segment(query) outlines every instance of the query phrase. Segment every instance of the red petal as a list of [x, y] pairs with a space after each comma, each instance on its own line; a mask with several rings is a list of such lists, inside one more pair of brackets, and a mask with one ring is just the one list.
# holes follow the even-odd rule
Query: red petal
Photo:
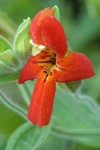
[[[53, 15], [54, 14], [49, 13], [49, 16], [48, 13], [46, 13], [47, 10], [44, 10], [42, 14], [41, 11], [40, 13], [36, 15], [36, 16], [33, 20], [30, 28], [30, 32], [33, 42], [40, 45], [45, 45], [51, 49], [53, 49], [58, 55], [63, 56], [65, 55], [68, 48], [66, 40], [66, 36], [63, 28], [61, 24]], [[43, 15], [43, 14], [45, 11], [45, 15]], [[51, 10], [53, 9], [48, 8]]]
[[41, 126], [46, 125], [49, 123], [52, 111], [53, 104], [55, 92], [56, 87], [56, 83], [54, 77], [52, 75], [47, 77], [48, 78], [43, 77], [46, 75], [43, 73], [38, 77], [35, 87], [35, 88], [33, 93], [31, 102], [29, 108], [28, 113], [28, 117], [30, 121], [34, 124], [38, 124], [39, 127], [43, 127]]
[[30, 28], [30, 32], [32, 39], [34, 42], [34, 43], [41, 44], [42, 44], [42, 37], [41, 39], [42, 35], [42, 31], [41, 33], [40, 28], [41, 21], [44, 17], [49, 16], [53, 16], [54, 15], [54, 11], [50, 8], [47, 8], [41, 11], [36, 15], [32, 21], [31, 27]]
[[94, 75], [93, 68], [92, 64], [91, 63], [87, 57], [83, 54], [82, 54], [75, 52], [71, 52], [69, 55], [63, 58], [58, 60], [57, 63], [58, 68], [55, 70], [54, 71], [54, 72], [56, 76], [56, 81], [59, 82], [65, 82], [79, 80], [91, 77]]
[[38, 65], [35, 63], [34, 62], [35, 57], [33, 55], [33, 58], [32, 56], [24, 66], [21, 72], [19, 78], [19, 82], [18, 80], [19, 84], [20, 84], [28, 80], [33, 80], [36, 76], [37, 78], [37, 76], [40, 71], [42, 67]]
[[66, 40], [66, 36], [63, 28], [59, 21], [54, 17], [45, 17], [41, 22], [41, 29], [42, 33], [43, 45], [45, 45], [49, 47], [50, 48], [55, 51], [56, 54], [60, 56], [64, 56], [65, 55], [68, 48]]

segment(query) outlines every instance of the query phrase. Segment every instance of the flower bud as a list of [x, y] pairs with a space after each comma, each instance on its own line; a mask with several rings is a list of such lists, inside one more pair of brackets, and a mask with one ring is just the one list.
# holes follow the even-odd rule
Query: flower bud
[[30, 32], [30, 25], [31, 21], [30, 18], [28, 18], [22, 22], [17, 31], [16, 34], [14, 42], [14, 49], [17, 55], [20, 59], [25, 59], [29, 58], [30, 55], [32, 50], [32, 47], [29, 41], [30, 41], [30, 35], [29, 30]]
[[11, 81], [15, 79], [17, 79], [17, 78], [19, 71], [19, 63], [18, 59], [15, 55], [14, 51], [13, 51], [11, 46], [9, 42], [4, 38], [1, 36], [0, 37], [0, 83]]
[[11, 49], [11, 45], [10, 44], [4, 37], [0, 36], [0, 53], [2, 53], [7, 50], [10, 49]]

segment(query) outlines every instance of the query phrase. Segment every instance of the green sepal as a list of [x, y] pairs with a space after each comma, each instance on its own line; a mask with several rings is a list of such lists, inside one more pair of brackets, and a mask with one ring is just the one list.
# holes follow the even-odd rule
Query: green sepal
[[15, 36], [14, 44], [12, 45], [14, 45], [14, 49], [17, 55], [20, 59], [27, 59], [30, 55], [32, 51], [32, 47], [30, 43], [29, 43], [31, 38], [30, 35], [29, 31], [30, 29], [30, 25], [31, 21], [29, 17], [25, 20], [23, 20], [23, 21], [18, 28], [18, 29]]
[[65, 84], [70, 91], [75, 92], [79, 89], [80, 89], [82, 81], [81, 80], [79, 81], [74, 81], [65, 83]]
[[19, 73], [19, 62], [17, 58], [12, 50], [6, 50], [8, 51], [4, 51], [3, 53], [0, 53], [0, 83], [3, 83], [18, 79]]
[[16, 80], [18, 78], [19, 72], [19, 67], [20, 65], [18, 59], [15, 54], [13, 50], [12, 49], [11, 45], [10, 44], [4, 37], [0, 36], [0, 83], [4, 83], [9, 81]]
[[9, 49], [11, 49], [11, 45], [10, 44], [4, 37], [0, 36], [0, 53], [1, 53]]
[[19, 66], [19, 60], [18, 62], [17, 58], [12, 50], [11, 51], [10, 49], [2, 53], [0, 53], [0, 62], [6, 66], [12, 69], [16, 70]]
[[60, 14], [59, 9], [57, 5], [56, 5], [52, 8], [54, 11], [54, 15], [59, 21], [60, 19]]

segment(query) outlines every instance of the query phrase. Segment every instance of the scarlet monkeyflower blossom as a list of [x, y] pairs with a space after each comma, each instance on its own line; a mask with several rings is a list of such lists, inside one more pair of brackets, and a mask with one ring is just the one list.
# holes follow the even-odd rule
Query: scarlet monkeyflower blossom
[[28, 80], [32, 80], [35, 78], [37, 78], [36, 84], [34, 90], [31, 100], [28, 112], [28, 119], [34, 124], [38, 124], [39, 127], [42, 127], [44, 125], [48, 125], [51, 116], [54, 99], [54, 97], [56, 89], [56, 82], [67, 82], [79, 80], [91, 77], [94, 75], [93, 68], [92, 64], [91, 63], [87, 57], [83, 54], [76, 52], [69, 52], [68, 49], [68, 45], [66, 41], [66, 38], [64, 30], [60, 22], [55, 18], [53, 9], [49, 8], [46, 8], [38, 13], [34, 18], [32, 21], [30, 28], [30, 34], [35, 48], [37, 47], [40, 51], [39, 53], [35, 55], [30, 57], [28, 61], [24, 66], [21, 72], [19, 79], [19, 84], [21, 84], [26, 81]]

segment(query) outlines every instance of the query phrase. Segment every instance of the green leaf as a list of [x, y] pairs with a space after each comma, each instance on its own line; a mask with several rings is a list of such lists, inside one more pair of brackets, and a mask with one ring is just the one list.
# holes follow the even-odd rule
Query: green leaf
[[34, 150], [38, 148], [39, 148], [40, 145], [45, 141], [48, 136], [50, 132], [51, 127], [50, 125], [46, 127], [40, 128], [34, 126], [30, 123], [25, 123], [25, 124], [21, 126], [13, 133], [9, 139], [5, 150]]
[[14, 45], [14, 49], [16, 53], [18, 56], [19, 57], [22, 59], [26, 59], [30, 56], [32, 49], [32, 47], [30, 43], [29, 43], [31, 38], [30, 37], [30, 31], [29, 33], [30, 29], [30, 25], [31, 21], [30, 18], [28, 18], [22, 22], [17, 31], [15, 36]]
[[93, 139], [88, 139], [90, 138], [86, 139], [84, 137], [84, 140], [80, 140], [82, 139], [78, 140], [78, 143], [84, 144], [84, 145], [92, 147], [99, 148], [100, 150], [100, 138], [96, 137], [98, 138], [94, 137]]
[[86, 96], [75, 95], [66, 91], [65, 90], [58, 87], [57, 90], [57, 92], [55, 102], [54, 112], [55, 122], [53, 126], [53, 130], [56, 135], [71, 139], [73, 139], [77, 141], [79, 140], [83, 141], [87, 139], [89, 140], [93, 139], [99, 141], [100, 141], [100, 109], [96, 102], [94, 101], [90, 98]]
[[[7, 109], [3, 106], [1, 102], [0, 103], [0, 120], [1, 118], [0, 127], [0, 150], [4, 150], [4, 146], [5, 147], [7, 142], [10, 135], [10, 133], [11, 135], [13, 131], [24, 122], [22, 118], [21, 118], [16, 114], [8, 109]], [[7, 121], [10, 120], [12, 121]]]
[[0, 83], [6, 82], [10, 81], [15, 80], [18, 78], [19, 72], [19, 67], [20, 65], [18, 59], [15, 54], [13, 50], [11, 50], [12, 48], [10, 44], [4, 37], [0, 36]]
[[14, 102], [10, 100], [8, 100], [10, 99], [6, 97], [8, 96], [3, 95], [5, 94], [0, 91], [0, 102], [2, 102], [5, 106], [13, 111], [19, 115], [26, 120], [27, 120], [26, 115], [27, 112], [22, 108], [19, 106]]
[[38, 150], [68, 150], [66, 149], [71, 150], [72, 150], [73, 146], [73, 142], [72, 141], [68, 141], [65, 139], [60, 138], [55, 136], [51, 134], [50, 134], [46, 140], [46, 142], [44, 142]]
[[97, 148], [91, 146], [93, 145], [89, 146], [85, 145], [78, 143], [77, 142], [74, 146], [74, 150], [100, 150]]
[[11, 49], [11, 45], [10, 44], [4, 37], [0, 36], [0, 53], [1, 53], [9, 49]]
[[54, 10], [54, 14], [57, 19], [60, 20], [60, 14], [58, 6], [55, 5], [52, 9]]
[[[96, 65], [95, 70], [96, 75], [91, 79], [90, 79], [85, 82], [84, 83], [84, 87], [83, 85], [82, 89], [86, 94], [91, 95], [91, 97], [95, 98], [97, 102], [98, 101], [100, 100], [100, 71], [99, 58], [98, 59], [99, 55], [97, 58], [96, 56], [97, 61], [97, 65], [96, 63], [95, 67]], [[99, 54], [95, 55], [97, 56]]]
[[12, 50], [7, 50], [1, 53], [0, 54], [0, 82], [6, 82], [18, 79], [19, 71], [19, 62], [17, 58]]
[[19, 60], [18, 62], [17, 58], [12, 50], [8, 50], [2, 53], [0, 53], [0, 62], [6, 66], [10, 68], [14, 68], [12, 69], [17, 70], [19, 66]]

